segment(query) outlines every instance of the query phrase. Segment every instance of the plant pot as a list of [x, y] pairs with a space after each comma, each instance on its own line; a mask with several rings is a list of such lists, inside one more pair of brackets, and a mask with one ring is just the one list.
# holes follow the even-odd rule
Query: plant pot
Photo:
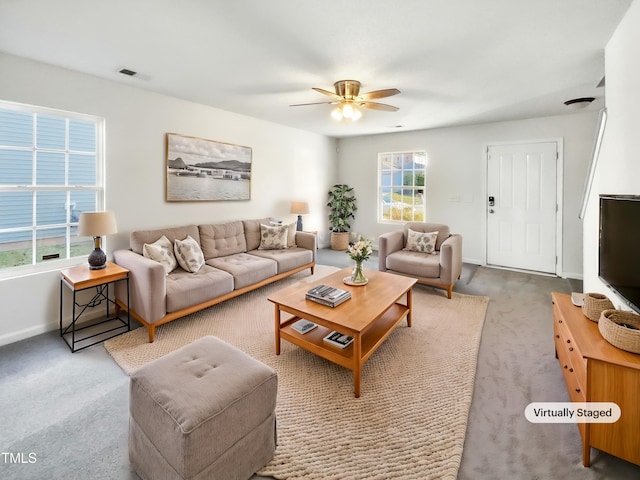
[[349, 245], [349, 232], [331, 232], [331, 248], [334, 250], [346, 251]]

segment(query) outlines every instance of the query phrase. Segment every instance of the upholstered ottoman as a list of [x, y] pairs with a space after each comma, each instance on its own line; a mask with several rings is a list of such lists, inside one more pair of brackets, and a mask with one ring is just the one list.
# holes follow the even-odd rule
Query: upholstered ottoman
[[219, 339], [209, 336], [200, 339], [148, 364], [132, 374], [130, 385], [130, 414], [129, 455], [133, 468], [144, 480], [181, 479], [247, 479], [272, 459], [276, 443], [275, 410], [277, 390], [277, 376], [274, 370]]

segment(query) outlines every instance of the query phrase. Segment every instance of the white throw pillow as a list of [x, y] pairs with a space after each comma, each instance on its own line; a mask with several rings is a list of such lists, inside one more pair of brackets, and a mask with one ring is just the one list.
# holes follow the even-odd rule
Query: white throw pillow
[[166, 236], [163, 235], [162, 237], [152, 244], [143, 244], [143, 256], [162, 264], [167, 275], [176, 268], [177, 264], [173, 249], [173, 246]]
[[259, 249], [265, 250], [286, 249], [287, 247], [287, 237], [289, 226], [285, 225], [281, 226], [270, 226], [262, 224], [260, 225], [261, 233], [261, 239]]
[[298, 246], [295, 242], [295, 238], [297, 226], [297, 222], [294, 222], [288, 225], [287, 240], [287, 247], [290, 248], [294, 248]]
[[407, 244], [404, 250], [413, 251], [431, 254], [435, 254], [435, 249], [438, 232], [419, 232], [408, 229], [408, 233]]
[[199, 244], [191, 237], [187, 236], [184, 240], [176, 240], [175, 242], [174, 249], [177, 261], [184, 270], [195, 274], [202, 266], [205, 262], [203, 254]]

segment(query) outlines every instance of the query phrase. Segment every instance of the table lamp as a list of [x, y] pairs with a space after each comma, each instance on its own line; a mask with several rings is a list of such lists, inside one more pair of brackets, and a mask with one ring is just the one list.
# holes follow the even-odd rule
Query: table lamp
[[84, 212], [80, 214], [77, 234], [80, 236], [91, 236], [94, 240], [94, 250], [88, 255], [88, 261], [90, 270], [97, 270], [106, 268], [106, 254], [101, 248], [101, 242], [102, 236], [117, 233], [117, 227], [114, 212], [107, 211], [102, 212]]
[[291, 202], [291, 208], [290, 213], [296, 214], [298, 215], [297, 222], [297, 226], [296, 231], [302, 231], [303, 229], [302, 218], [302, 214], [309, 214], [309, 208], [307, 202]]

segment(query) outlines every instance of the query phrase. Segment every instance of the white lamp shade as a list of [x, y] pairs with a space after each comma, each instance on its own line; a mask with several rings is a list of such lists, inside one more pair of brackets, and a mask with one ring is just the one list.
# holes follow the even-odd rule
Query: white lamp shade
[[308, 214], [309, 212], [308, 202], [292, 202], [291, 204], [291, 208], [290, 213], [297, 214]]
[[114, 213], [109, 211], [102, 212], [84, 212], [80, 214], [79, 223], [77, 233], [80, 236], [86, 236], [97, 237], [117, 233], [117, 226]]

